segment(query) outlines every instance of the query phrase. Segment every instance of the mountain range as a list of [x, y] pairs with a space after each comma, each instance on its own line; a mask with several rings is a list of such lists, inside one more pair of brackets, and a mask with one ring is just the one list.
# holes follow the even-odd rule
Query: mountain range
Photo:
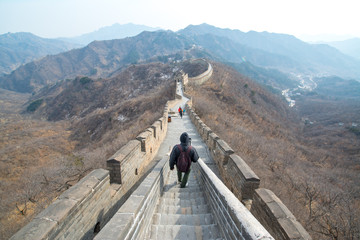
[[154, 31], [161, 30], [160, 28], [156, 28], [150, 27], [143, 25], [139, 25], [130, 23], [126, 24], [119, 24], [117, 23], [112, 25], [101, 28], [93, 32], [87, 33], [76, 37], [68, 38], [59, 38], [59, 40], [80, 44], [85, 46], [93, 41], [100, 41], [105, 40], [120, 39], [135, 36], [139, 34], [144, 31]]
[[14, 33], [7, 33], [0, 36], [0, 74], [8, 74], [23, 64], [39, 59], [47, 55], [52, 55], [74, 49], [83, 47], [93, 41], [117, 39], [134, 36], [144, 31], [153, 31], [160, 30], [160, 28], [154, 28], [130, 23], [125, 25], [116, 24], [98, 29], [99, 30], [71, 38], [64, 38], [52, 39], [42, 38], [31, 33], [24, 32]]
[[[277, 68], [281, 70], [315, 74], [319, 73], [329, 75], [338, 75], [342, 77], [360, 79], [360, 61], [354, 59], [344, 54], [338, 50], [325, 44], [308, 44], [298, 39], [291, 35], [252, 31], [245, 33], [238, 30], [223, 29], [205, 24], [195, 26], [191, 25], [184, 29], [178, 32], [182, 34], [191, 37], [200, 44], [205, 45], [224, 57], [227, 57], [229, 61], [240, 62], [244, 61], [243, 57], [254, 64], [260, 66]], [[228, 46], [224, 49], [220, 49], [208, 44], [215, 41]], [[210, 38], [215, 38], [212, 42]]]
[[308, 44], [290, 35], [251, 31], [246, 33], [237, 30], [223, 29], [205, 24], [195, 26], [191, 25], [177, 32], [167, 31], [143, 32], [133, 37], [102, 41], [95, 41], [84, 47], [55, 55], [45, 57], [39, 60], [31, 62], [18, 68], [10, 74], [0, 77], [0, 87], [14, 91], [25, 92], [37, 91], [47, 84], [53, 84], [58, 81], [79, 76], [89, 76], [103, 78], [109, 77], [118, 72], [127, 65], [147, 61], [160, 61], [164, 62], [192, 57], [204, 57], [219, 61], [233, 63], [239, 65], [243, 64], [241, 68], [245, 72], [253, 71], [254, 68], [273, 69], [288, 75], [305, 74], [316, 76], [327, 76], [336, 75], [342, 78], [351, 78], [360, 81], [360, 61], [353, 58], [328, 45], [322, 44]]
[[42, 38], [30, 33], [22, 32], [17, 33], [8, 33], [0, 35], [0, 73], [9, 73], [17, 68], [23, 64], [33, 61], [45, 56], [67, 51], [77, 47], [81, 47], [81, 45], [67, 42], [59, 40], [53, 39]]
[[327, 44], [338, 49], [339, 50], [344, 53], [355, 58], [360, 59], [360, 39], [358, 38], [353, 38], [351, 39], [346, 40], [342, 41], [329, 42], [325, 43]]

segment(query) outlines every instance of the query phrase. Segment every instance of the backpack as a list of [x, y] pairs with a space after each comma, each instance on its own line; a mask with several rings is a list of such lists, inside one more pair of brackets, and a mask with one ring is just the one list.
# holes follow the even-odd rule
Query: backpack
[[183, 151], [183, 150], [180, 144], [176, 146], [179, 148], [180, 152], [180, 154], [178, 158], [176, 163], [177, 169], [181, 172], [186, 172], [190, 169], [191, 161], [190, 156], [190, 152], [192, 148], [192, 146], [189, 146], [187, 150], [188, 151]]

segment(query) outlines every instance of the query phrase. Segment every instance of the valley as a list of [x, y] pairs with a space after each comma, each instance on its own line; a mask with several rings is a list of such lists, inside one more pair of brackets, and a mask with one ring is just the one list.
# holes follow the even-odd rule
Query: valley
[[293, 74], [293, 78], [294, 78], [298, 81], [299, 85], [295, 88], [282, 90], [281, 94], [282, 94], [289, 105], [289, 107], [294, 107], [296, 103], [295, 99], [294, 101], [294, 96], [300, 96], [302, 91], [303, 92], [310, 92], [315, 90], [317, 86], [316, 82], [314, 82], [313, 77], [314, 76], [305, 76], [297, 74]]

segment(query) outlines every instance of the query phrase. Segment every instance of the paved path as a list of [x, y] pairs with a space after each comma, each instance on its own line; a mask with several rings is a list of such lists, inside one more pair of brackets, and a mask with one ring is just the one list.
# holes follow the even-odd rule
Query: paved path
[[[170, 176], [164, 187], [164, 191], [163, 195], [159, 200], [156, 212], [153, 217], [148, 236], [149, 239], [221, 239], [220, 231], [218, 227], [215, 223], [211, 209], [198, 182], [197, 177], [192, 170], [189, 179], [187, 188], [180, 188], [177, 182], [177, 177], [176, 170], [170, 172]], [[172, 109], [176, 114], [172, 115], [172, 121], [168, 123], [168, 130], [165, 138], [159, 149], [156, 160], [160, 159], [166, 154], [170, 152], [174, 145], [180, 143], [180, 136], [183, 132], [187, 132], [192, 140], [192, 145], [197, 150], [200, 157], [206, 164], [216, 169], [213, 161], [208, 153], [207, 147], [201, 138], [192, 122], [186, 113], [181, 120], [177, 110], [180, 105], [183, 109], [188, 99], [183, 97], [182, 101]], [[178, 84], [178, 94], [183, 95], [181, 88], [181, 84]]]
[[183, 96], [182, 88], [179, 82], [177, 88], [177, 93], [182, 96], [182, 101], [170, 110], [175, 111], [175, 114], [171, 115], [172, 121], [168, 124], [168, 128], [166, 136], [158, 151], [157, 155], [155, 158], [156, 162], [162, 159], [164, 155], [170, 152], [175, 144], [180, 144], [180, 137], [183, 132], [187, 132], [189, 136], [192, 140], [191, 142], [192, 146], [196, 148], [200, 158], [214, 171], [217, 176], [219, 176], [217, 169], [214, 162], [211, 157], [208, 151], [208, 148], [201, 138], [187, 113], [186, 112], [182, 119], [181, 119], [178, 113], [178, 109], [180, 105], [184, 110], [186, 102], [190, 99]]

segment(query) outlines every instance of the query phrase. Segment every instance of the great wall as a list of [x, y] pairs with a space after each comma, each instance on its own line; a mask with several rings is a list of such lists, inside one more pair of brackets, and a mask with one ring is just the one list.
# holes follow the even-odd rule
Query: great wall
[[[168, 101], [164, 109], [163, 116], [155, 122], [147, 129], [116, 152], [107, 162], [107, 169], [95, 169], [75, 185], [66, 191], [29, 223], [14, 235], [11, 239], [131, 239], [285, 239], [311, 239], [311, 237], [288, 209], [272, 191], [259, 187], [260, 179], [240, 156], [236, 154], [226, 142], [218, 137], [198, 116], [192, 106], [191, 96], [183, 92], [182, 88], [189, 84], [202, 84], [212, 76], [212, 67], [209, 62], [208, 70], [195, 78], [188, 78], [187, 74], [182, 74], [180, 79], [176, 79], [177, 87], [174, 100]], [[188, 188], [180, 189], [176, 179], [176, 171], [170, 171], [168, 161], [170, 149], [178, 143], [180, 134], [186, 131], [192, 137], [192, 145], [199, 151], [200, 158], [198, 162], [193, 164]], [[185, 107], [186, 113], [182, 119], [173, 111], [180, 106]]]

